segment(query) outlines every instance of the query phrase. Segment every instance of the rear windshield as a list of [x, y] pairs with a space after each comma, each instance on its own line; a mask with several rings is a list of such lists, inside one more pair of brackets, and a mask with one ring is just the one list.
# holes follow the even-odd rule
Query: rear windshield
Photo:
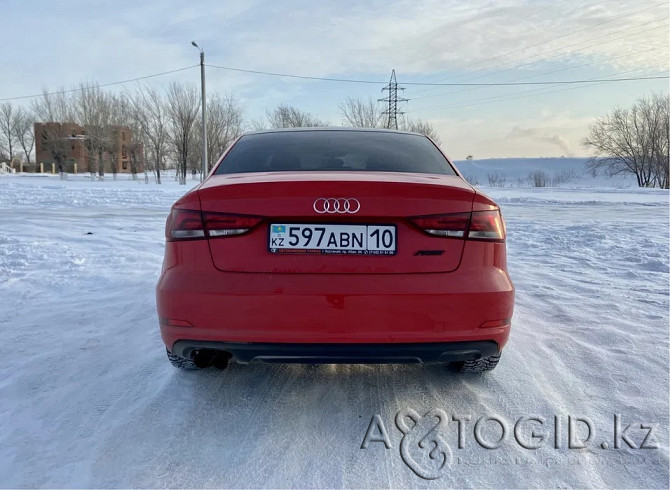
[[446, 159], [427, 138], [419, 135], [385, 132], [363, 131], [297, 131], [293, 132], [260, 133], [243, 136], [228, 153], [216, 171], [217, 174], [283, 171], [360, 171], [424, 173], [454, 175], [454, 171]]

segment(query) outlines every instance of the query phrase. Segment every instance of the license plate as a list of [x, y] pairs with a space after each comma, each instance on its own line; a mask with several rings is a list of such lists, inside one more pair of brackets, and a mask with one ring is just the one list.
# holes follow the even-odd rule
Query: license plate
[[338, 254], [367, 255], [395, 255], [397, 250], [397, 231], [395, 225], [342, 225], [320, 224], [292, 224], [274, 223], [269, 225], [269, 250], [273, 253]]

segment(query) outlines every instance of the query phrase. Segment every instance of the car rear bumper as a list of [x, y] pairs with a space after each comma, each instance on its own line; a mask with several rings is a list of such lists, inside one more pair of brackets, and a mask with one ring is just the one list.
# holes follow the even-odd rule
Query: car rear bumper
[[214, 268], [206, 241], [186, 243], [169, 242], [170, 251], [157, 286], [157, 307], [163, 341], [170, 352], [178, 341], [269, 344], [374, 344], [407, 344], [493, 341], [501, 351], [508, 340], [514, 301], [514, 289], [505, 268], [503, 244], [467, 243], [458, 270], [447, 273], [408, 274], [290, 274], [223, 272]]
[[495, 341], [454, 342], [448, 343], [379, 344], [352, 344], [296, 343], [243, 343], [179, 340], [173, 344], [172, 354], [191, 359], [197, 350], [212, 350], [228, 352], [237, 362], [246, 363], [252, 362], [309, 363], [416, 363], [449, 362], [471, 360], [498, 354], [500, 349]]

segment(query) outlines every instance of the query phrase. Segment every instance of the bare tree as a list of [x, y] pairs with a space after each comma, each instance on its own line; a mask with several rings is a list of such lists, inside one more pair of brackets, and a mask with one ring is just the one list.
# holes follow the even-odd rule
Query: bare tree
[[123, 129], [130, 126], [129, 108], [129, 102], [124, 94], [119, 95], [112, 95], [108, 96], [108, 104], [109, 118], [108, 123], [109, 125], [107, 129], [109, 134], [107, 140], [106, 151], [109, 157], [111, 164], [111, 169], [113, 177], [116, 181], [118, 170], [119, 157], [123, 157], [125, 153], [125, 146], [123, 137], [127, 136]]
[[167, 89], [167, 106], [170, 119], [169, 132], [169, 140], [177, 159], [180, 184], [185, 184], [189, 158], [192, 154], [197, 152], [194, 146], [198, 139], [195, 133], [197, 126], [197, 120], [200, 107], [200, 99], [198, 91], [192, 86], [173, 82]]
[[549, 181], [549, 177], [543, 170], [537, 170], [530, 173], [528, 177], [528, 181], [535, 187], [546, 187]]
[[40, 134], [33, 135], [36, 141], [39, 137], [43, 149], [50, 152], [57, 166], [62, 179], [65, 163], [71, 143], [70, 136], [66, 123], [74, 120], [73, 106], [71, 98], [65, 90], [62, 89], [50, 94], [45, 90], [42, 97], [34, 99], [31, 108], [35, 119], [44, 123], [53, 123], [42, 126]]
[[189, 142], [189, 151], [187, 161], [187, 167], [194, 180], [197, 174], [202, 172], [202, 156], [201, 152], [202, 146], [201, 132], [200, 125], [196, 123], [195, 129], [191, 134]]
[[[363, 100], [349, 97], [339, 105], [340, 111], [344, 119], [344, 123], [352, 127], [373, 128], [386, 128], [386, 121], [382, 109], [373, 99]], [[429, 137], [439, 144], [440, 142], [436, 129], [429, 122], [420, 120], [413, 120], [403, 117], [399, 118], [399, 129], [405, 131], [409, 131], [423, 134]]]
[[65, 169], [65, 164], [71, 143], [68, 132], [67, 125], [61, 122], [50, 122], [41, 127], [40, 133], [34, 136], [41, 139], [42, 148], [49, 152], [55, 162], [62, 179]]
[[159, 91], [149, 88], [139, 88], [131, 98], [132, 106], [132, 118], [139, 129], [137, 135], [144, 144], [147, 159], [147, 166], [155, 172], [157, 184], [161, 184], [161, 172], [167, 152], [168, 138], [168, 110], [165, 100]]
[[300, 110], [294, 107], [281, 104], [271, 111], [267, 111], [266, 115], [270, 128], [311, 127], [317, 127], [328, 125], [311, 114]]
[[497, 172], [493, 172], [488, 174], [487, 173], [488, 185], [492, 187], [504, 187], [506, 184], [506, 176], [502, 173]]
[[109, 157], [109, 151], [113, 145], [112, 140], [114, 136], [111, 130], [112, 120], [113, 102], [111, 96], [96, 86], [81, 84], [75, 99], [77, 119], [84, 128], [86, 134], [85, 139], [85, 144], [89, 157], [89, 171], [92, 177], [97, 169], [98, 180], [103, 180], [105, 172], [105, 156]]
[[34, 132], [34, 123], [33, 118], [29, 112], [23, 108], [19, 108], [17, 118], [17, 139], [23, 151], [27, 163], [31, 165], [31, 155], [33, 150], [35, 137]]
[[380, 128], [384, 127], [384, 118], [382, 109], [377, 102], [371, 98], [365, 100], [349, 97], [339, 104], [340, 111], [344, 119], [344, 123], [348, 126], [366, 128]]
[[96, 159], [98, 176], [100, 180], [104, 179], [106, 163], [115, 180], [119, 170], [118, 166], [119, 158], [123, 151], [123, 144], [121, 136], [122, 128], [129, 124], [128, 111], [128, 104], [124, 95], [115, 95], [104, 92], [97, 86], [87, 86], [81, 85], [76, 98], [78, 117], [86, 132], [86, 145], [90, 157]]
[[207, 139], [208, 169], [210, 169], [220, 156], [235, 139], [243, 133], [243, 109], [239, 101], [232, 96], [222, 97], [217, 94], [209, 96], [207, 104]]
[[6, 102], [0, 105], [0, 147], [9, 157], [10, 161], [14, 159], [16, 147], [18, 144], [18, 112], [10, 102]]
[[134, 140], [130, 140], [125, 146], [125, 151], [129, 162], [131, 175], [133, 180], [136, 180], [139, 169], [139, 166], [143, 159], [143, 155], [142, 150], [143, 146], [141, 142]]
[[652, 94], [652, 96], [639, 98], [631, 109], [617, 108], [591, 125], [588, 136], [582, 140], [582, 144], [593, 151], [594, 155], [587, 164], [592, 172], [604, 168], [612, 175], [624, 173], [631, 173], [635, 175], [639, 187], [657, 186], [668, 189], [668, 105], [669, 99], [668, 95]]
[[264, 117], [261, 118], [252, 120], [250, 124], [251, 128], [255, 131], [261, 131], [267, 129], [269, 126]]
[[73, 103], [72, 98], [67, 91], [61, 88], [51, 94], [45, 89], [42, 96], [33, 100], [31, 108], [35, 118], [42, 122], [62, 122], [73, 121], [75, 118], [73, 108]]
[[121, 141], [121, 154], [123, 159], [127, 158], [132, 179], [136, 181], [140, 163], [143, 161], [144, 155], [141, 134], [141, 130], [135, 115], [135, 109], [132, 96], [126, 92], [118, 96], [119, 102], [119, 118], [123, 126], [127, 126], [132, 133], [132, 137]]
[[651, 134], [652, 146], [652, 161], [654, 180], [654, 185], [658, 187], [666, 189], [670, 188], [670, 97], [657, 94], [652, 97], [651, 104], [651, 109], [649, 112], [649, 123], [650, 127], [654, 128]]
[[403, 117], [399, 122], [399, 129], [406, 131], [409, 131], [422, 134], [431, 138], [434, 142], [438, 144], [440, 143], [440, 139], [435, 128], [434, 128], [430, 122], [419, 120], [421, 119], [414, 120], [408, 119]]

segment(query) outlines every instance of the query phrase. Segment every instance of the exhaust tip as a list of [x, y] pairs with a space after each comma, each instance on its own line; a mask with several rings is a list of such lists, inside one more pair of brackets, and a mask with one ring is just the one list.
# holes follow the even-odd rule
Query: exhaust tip
[[213, 361], [213, 366], [218, 369], [223, 370], [227, 368], [230, 360], [232, 356], [229, 352], [223, 351], [218, 351]]
[[215, 367], [222, 370], [227, 368], [229, 364], [229, 360], [233, 357], [228, 351], [220, 351], [208, 349], [194, 351], [193, 360], [197, 368], [206, 368], [214, 366]]

